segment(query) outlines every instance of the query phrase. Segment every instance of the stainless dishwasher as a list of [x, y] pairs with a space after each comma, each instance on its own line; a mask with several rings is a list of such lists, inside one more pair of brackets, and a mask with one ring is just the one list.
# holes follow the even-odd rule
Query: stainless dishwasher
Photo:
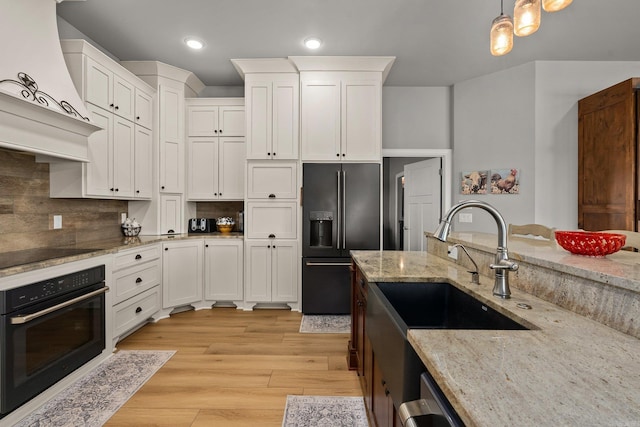
[[431, 376], [428, 372], [424, 372], [420, 378], [420, 399], [402, 403], [398, 410], [399, 416], [404, 427], [464, 427], [464, 423], [461, 420]]

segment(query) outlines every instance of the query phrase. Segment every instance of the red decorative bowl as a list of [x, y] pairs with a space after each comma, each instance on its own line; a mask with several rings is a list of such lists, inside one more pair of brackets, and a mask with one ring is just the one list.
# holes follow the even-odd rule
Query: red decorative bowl
[[626, 241], [626, 236], [622, 234], [607, 233], [599, 232], [575, 231], [555, 231], [555, 237], [559, 245], [568, 251], [575, 254], [591, 256], [603, 256], [617, 252], [623, 247]]

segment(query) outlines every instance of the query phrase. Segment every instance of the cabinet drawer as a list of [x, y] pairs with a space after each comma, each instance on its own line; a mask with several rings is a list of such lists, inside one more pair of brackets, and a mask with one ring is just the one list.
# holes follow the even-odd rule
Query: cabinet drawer
[[114, 304], [117, 304], [131, 297], [156, 285], [160, 284], [161, 273], [160, 264], [160, 260], [156, 260], [137, 266], [133, 266], [114, 273], [113, 280], [115, 290], [114, 299]]
[[297, 196], [297, 162], [278, 163], [274, 164], [273, 160], [265, 162], [248, 162], [248, 174], [247, 197], [251, 199], [295, 199]]
[[114, 270], [116, 271], [128, 267], [144, 263], [155, 259], [159, 259], [160, 255], [160, 249], [158, 244], [142, 246], [132, 249], [130, 249], [117, 253], [114, 260]]
[[297, 234], [296, 217], [297, 202], [266, 202], [247, 202], [247, 216], [245, 219], [248, 238], [267, 238], [274, 237], [280, 239], [295, 239]]
[[141, 324], [151, 317], [155, 313], [160, 309], [160, 286], [156, 286], [114, 307], [114, 336], [117, 336]]

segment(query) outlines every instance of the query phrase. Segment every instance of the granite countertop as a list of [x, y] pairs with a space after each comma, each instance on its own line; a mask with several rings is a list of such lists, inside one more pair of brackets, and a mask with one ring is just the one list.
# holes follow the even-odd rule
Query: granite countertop
[[[170, 241], [174, 240], [195, 239], [243, 239], [243, 233], [238, 232], [226, 233], [213, 232], [209, 233], [180, 234], [168, 235], [125, 237], [80, 243], [72, 246], [67, 246], [59, 248], [42, 248], [34, 249], [34, 251], [40, 251], [47, 250], [51, 251], [51, 258], [8, 267], [4, 268], [0, 268], [0, 278], [31, 271], [37, 270], [62, 264], [99, 256], [111, 254], [121, 251], [145, 245]], [[12, 257], [12, 252], [7, 252], [0, 254], [8, 257]], [[70, 255], [66, 255], [67, 251], [71, 254], [74, 250], [78, 252]], [[86, 250], [86, 252], [80, 253], [82, 250]], [[24, 253], [29, 251], [18, 251]]]
[[[572, 254], [553, 242], [544, 241], [527, 238], [510, 237], [508, 241], [509, 256], [515, 261], [524, 261], [532, 265], [567, 273], [609, 285], [640, 292], [640, 254], [624, 250], [602, 257], [591, 257]], [[449, 244], [461, 243], [470, 248], [474, 248], [495, 253], [497, 245], [497, 235], [477, 232], [469, 233], [458, 232], [449, 234], [448, 240]], [[430, 236], [431, 232], [424, 235]]]
[[[519, 290], [512, 288], [512, 299], [504, 300], [492, 296], [493, 279], [482, 275], [479, 286], [470, 283], [470, 276], [466, 269], [454, 263], [424, 252], [353, 251], [352, 256], [369, 281], [446, 281], [466, 291], [488, 305], [531, 328], [527, 331], [433, 330], [410, 329], [408, 333], [409, 341], [467, 426], [545, 426], [549, 425], [594, 426], [640, 426], [640, 340]], [[517, 307], [518, 302], [529, 304], [533, 309], [525, 310]], [[542, 248], [543, 253], [557, 249]], [[564, 256], [558, 253], [549, 256]]]

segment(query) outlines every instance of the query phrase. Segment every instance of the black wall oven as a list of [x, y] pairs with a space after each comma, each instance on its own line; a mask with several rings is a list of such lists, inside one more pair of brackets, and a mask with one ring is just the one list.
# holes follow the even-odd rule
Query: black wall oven
[[0, 419], [98, 355], [105, 349], [105, 292], [109, 290], [105, 285], [105, 266], [101, 265], [80, 271], [0, 292]]

